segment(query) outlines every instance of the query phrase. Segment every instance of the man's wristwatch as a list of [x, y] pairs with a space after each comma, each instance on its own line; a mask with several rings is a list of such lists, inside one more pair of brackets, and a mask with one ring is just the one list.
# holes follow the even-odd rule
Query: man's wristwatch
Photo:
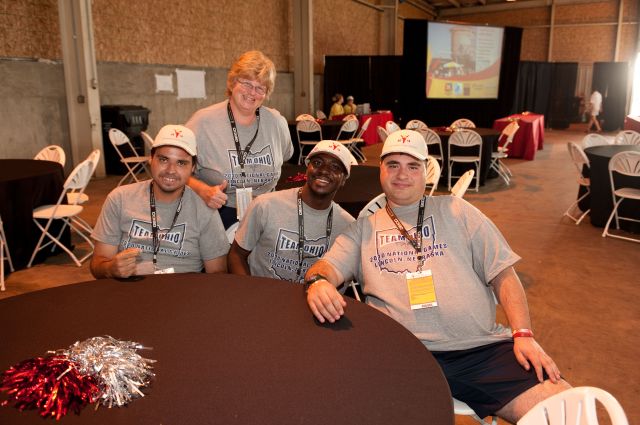
[[310, 277], [310, 278], [305, 280], [304, 282], [306, 289], [310, 289], [308, 288], [314, 283], [320, 280], [324, 280], [328, 281], [328, 279], [324, 276], [320, 274], [315, 274]]

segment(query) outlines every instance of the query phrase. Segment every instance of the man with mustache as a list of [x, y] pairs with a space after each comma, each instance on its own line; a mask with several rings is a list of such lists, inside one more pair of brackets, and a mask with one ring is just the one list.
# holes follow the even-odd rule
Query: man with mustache
[[[410, 130], [400, 130], [388, 135], [381, 153], [380, 181], [388, 203], [372, 215], [361, 217], [339, 236], [327, 254], [309, 269], [306, 276], [308, 306], [318, 321], [334, 323], [345, 314], [347, 304], [335, 288], [346, 280], [356, 279], [360, 284], [367, 303], [405, 326], [430, 350], [441, 367], [454, 397], [466, 403], [482, 418], [494, 413], [514, 424], [538, 402], [571, 386], [562, 379], [557, 366], [534, 339], [525, 293], [513, 266], [521, 258], [514, 253], [493, 223], [470, 203], [453, 196], [425, 197], [427, 147], [420, 133]], [[496, 322], [496, 295], [509, 321], [510, 329]]]
[[241, 221], [228, 257], [230, 273], [268, 277], [295, 282], [302, 283], [307, 269], [322, 256], [338, 235], [354, 220], [352, 216], [333, 201], [335, 194], [344, 184], [350, 173], [351, 165], [358, 163], [347, 148], [339, 142], [326, 140], [318, 143], [305, 159], [307, 180], [303, 188], [296, 188], [264, 194], [256, 198], [250, 205], [245, 216]]
[[226, 256], [229, 247], [218, 211], [211, 211], [197, 194], [187, 186], [197, 161], [196, 138], [190, 129], [179, 125], [166, 125], [160, 131], [154, 141], [151, 151], [150, 167], [152, 179], [116, 188], [108, 195], [92, 235], [96, 242], [95, 250], [90, 266], [92, 274], [97, 278], [125, 278], [135, 275], [166, 273], [200, 272], [204, 269], [207, 273], [226, 272]]

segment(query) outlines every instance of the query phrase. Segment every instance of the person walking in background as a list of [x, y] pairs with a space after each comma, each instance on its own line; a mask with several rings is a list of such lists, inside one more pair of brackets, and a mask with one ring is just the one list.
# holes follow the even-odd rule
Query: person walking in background
[[590, 119], [588, 125], [588, 133], [592, 128], [594, 125], [597, 132], [602, 132], [602, 128], [599, 121], [598, 116], [602, 110], [602, 96], [596, 87], [590, 97], [589, 103], [589, 107]]
[[195, 133], [198, 147], [199, 159], [195, 175], [189, 180], [189, 185], [205, 202], [210, 208], [218, 209], [225, 229], [236, 222], [253, 197], [273, 190], [280, 176], [283, 163], [293, 155], [293, 147], [286, 119], [276, 110], [261, 105], [274, 90], [276, 71], [273, 62], [259, 51], [248, 51], [240, 56], [230, 69], [227, 76], [226, 100], [197, 111], [185, 125]]
[[342, 94], [338, 93], [336, 93], [333, 97], [332, 99], [334, 103], [333, 104], [330, 110], [329, 119], [333, 119], [334, 117], [344, 115], [345, 113], [343, 106], [343, 103], [344, 99]]

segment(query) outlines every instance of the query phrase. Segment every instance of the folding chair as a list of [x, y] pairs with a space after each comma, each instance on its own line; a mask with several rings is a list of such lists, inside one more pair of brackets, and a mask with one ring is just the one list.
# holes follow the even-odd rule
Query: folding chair
[[[127, 169], [127, 174], [125, 174], [119, 182], [117, 186], [122, 185], [127, 180], [138, 182], [139, 181], [137, 175], [143, 171], [150, 175], [147, 165], [150, 158], [149, 156], [140, 156], [135, 149], [126, 135], [120, 130], [112, 127], [109, 131], [109, 138], [122, 162]], [[132, 156], [125, 156], [119, 148], [126, 145], [132, 154]]]
[[456, 183], [451, 190], [451, 195], [462, 198], [466, 192], [471, 182], [474, 177], [474, 170], [472, 169], [464, 173], [459, 179]]
[[506, 139], [503, 145], [498, 147], [498, 152], [492, 152], [492, 157], [490, 165], [490, 168], [497, 172], [500, 177], [504, 180], [507, 185], [509, 185], [512, 174], [508, 167], [501, 161], [508, 157], [508, 147], [512, 142], [516, 133], [520, 127], [517, 121], [513, 121], [505, 127], [499, 137], [499, 140], [506, 136]]
[[[484, 420], [477, 415], [467, 404], [457, 399], [452, 397], [454, 410], [454, 415], [467, 416], [471, 417], [481, 424], [488, 424]], [[497, 416], [493, 415], [491, 421], [491, 425], [497, 425]]]
[[[66, 200], [68, 191], [77, 189], [78, 193], [83, 193], [89, 181], [94, 168], [93, 163], [89, 160], [85, 160], [74, 168], [65, 182], [62, 193], [55, 205], [45, 205], [38, 207], [33, 210], [33, 221], [42, 233], [37, 243], [27, 267], [31, 266], [38, 252], [50, 245], [57, 245], [69, 255], [78, 267], [81, 267], [82, 263], [93, 254], [94, 244], [89, 236], [93, 229], [83, 220], [78, 215], [83, 211], [83, 207], [77, 204], [62, 204], [63, 200]], [[80, 259], [79, 259], [59, 240], [67, 226], [80, 235], [84, 240], [88, 242], [91, 248], [90, 252]], [[50, 233], [50, 228], [54, 220], [62, 220], [63, 224], [57, 236]], [[45, 237], [50, 240], [43, 244]], [[46, 221], [43, 227], [40, 221]], [[52, 246], [52, 251], [56, 247]]]
[[373, 117], [368, 117], [365, 121], [360, 128], [356, 136], [352, 139], [354, 143], [349, 145], [349, 149], [355, 157], [364, 162], [367, 160], [364, 154], [356, 144], [364, 142], [363, 135], [368, 128], [371, 121]]
[[[417, 129], [416, 131], [420, 132], [423, 136], [428, 149], [429, 155], [433, 157], [441, 162], [443, 161], [442, 150], [442, 143], [440, 137], [434, 130], [428, 129]], [[437, 146], [437, 153], [433, 153], [433, 148]]]
[[380, 126], [376, 126], [378, 127], [376, 128], [379, 141], [379, 142], [384, 143], [389, 134], [385, 128]]
[[314, 121], [315, 119], [312, 115], [308, 114], [301, 114], [296, 117], [295, 121], [309, 120]]
[[338, 133], [336, 137], [336, 141], [340, 141], [342, 143], [346, 145], [350, 145], [354, 143], [353, 138], [358, 128], [359, 123], [358, 123], [357, 119], [352, 119], [348, 120], [345, 120], [341, 126]]
[[[296, 123], [296, 132], [298, 140], [299, 148], [299, 152], [298, 165], [301, 165], [306, 155], [304, 155], [304, 146], [315, 146], [319, 141], [323, 140], [322, 134], [322, 130], [320, 124], [315, 121], [315, 119], [311, 120], [301, 120]], [[315, 134], [316, 132], [319, 136], [317, 139], [313, 138], [306, 138], [311, 134]]]
[[390, 120], [385, 123], [385, 130], [386, 130], [388, 134], [390, 134], [401, 129], [399, 125], [393, 121]]
[[64, 150], [60, 146], [56, 145], [49, 145], [44, 148], [37, 153], [34, 158], [36, 160], [44, 160], [56, 162], [60, 163], [64, 168], [66, 161], [66, 156]]
[[582, 148], [584, 149], [595, 146], [606, 145], [613, 144], [610, 140], [600, 134], [595, 133], [591, 133], [587, 135], [582, 139]]
[[476, 125], [470, 120], [465, 118], [461, 118], [454, 121], [450, 126], [450, 128], [454, 129], [465, 128], [476, 128]]
[[609, 162], [609, 172], [611, 188], [613, 200], [613, 209], [602, 234], [603, 237], [609, 236], [611, 237], [640, 243], [640, 239], [622, 236], [609, 232], [609, 228], [613, 218], [615, 217], [615, 227], [619, 230], [619, 221], [622, 220], [634, 222], [640, 222], [640, 220], [630, 217], [624, 217], [619, 214], [618, 210], [620, 205], [625, 199], [630, 200], [640, 201], [640, 189], [629, 187], [617, 187], [614, 177], [614, 173], [616, 173], [636, 179], [640, 180], [640, 152], [633, 151], [620, 152], [613, 156]]
[[[479, 180], [481, 163], [482, 149], [482, 139], [480, 135], [474, 131], [469, 129], [461, 129], [456, 131], [449, 137], [448, 144], [448, 189], [451, 190], [451, 181], [453, 177], [462, 177], [453, 175], [453, 164], [457, 162], [460, 163], [472, 164], [475, 168], [475, 181], [476, 179], [475, 191], [479, 191]], [[453, 155], [455, 147], [462, 148], [469, 152], [473, 148], [477, 147], [477, 154], [465, 155], [457, 154]]]
[[616, 135], [614, 139], [614, 144], [627, 145], [640, 145], [640, 133], [632, 130], [623, 130]]
[[554, 395], [538, 403], [518, 421], [516, 425], [599, 425], [596, 400], [603, 406], [609, 417], [607, 423], [614, 425], [629, 425], [628, 420], [622, 407], [613, 395], [602, 389], [594, 387], [574, 387]]
[[568, 217], [578, 225], [590, 211], [590, 208], [583, 212], [580, 216], [576, 217], [571, 213], [583, 199], [590, 195], [590, 178], [583, 175], [583, 169], [585, 168], [590, 169], [590, 161], [582, 149], [578, 144], [572, 142], [568, 142], [567, 145], [569, 153], [577, 171], [577, 181], [579, 185], [586, 188], [586, 192], [570, 205], [563, 215]]
[[415, 119], [408, 121], [405, 127], [405, 129], [409, 129], [419, 131], [428, 129], [428, 127], [423, 121]]
[[[80, 193], [79, 191], [74, 189], [67, 193], [67, 200], [68, 204], [76, 204], [80, 205], [84, 204], [89, 201], [89, 197], [85, 192]], [[92, 164], [91, 177], [96, 170], [101, 154], [100, 149], [96, 149], [91, 152], [87, 158]]]
[[433, 196], [433, 194], [437, 188], [437, 187], [441, 173], [441, 168], [436, 158], [429, 155], [427, 159], [427, 177], [426, 184], [431, 186], [430, 193], [429, 191], [429, 196]]
[[317, 110], [316, 113], [316, 117], [317, 119], [321, 119], [326, 120], [327, 118], [326, 114], [321, 110]]
[[145, 144], [145, 152], [148, 152], [150, 155], [151, 150], [153, 146], [154, 139], [146, 132], [141, 130], [140, 134]]
[[15, 271], [12, 261], [4, 230], [3, 223], [0, 216], [0, 278], [0, 290], [5, 291], [4, 276], [4, 266], [5, 254], [9, 267], [11, 273]]

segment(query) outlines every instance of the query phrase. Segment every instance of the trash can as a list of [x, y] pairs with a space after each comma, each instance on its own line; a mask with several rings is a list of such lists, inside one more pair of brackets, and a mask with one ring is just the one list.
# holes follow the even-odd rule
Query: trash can
[[[101, 111], [104, 157], [106, 172], [107, 174], [126, 175], [126, 168], [120, 161], [120, 157], [111, 143], [109, 137], [108, 133], [111, 128], [117, 128], [126, 134], [129, 138], [137, 154], [141, 156], [145, 155], [144, 142], [139, 132], [148, 129], [148, 117], [150, 110], [142, 106], [130, 105], [101, 105]], [[123, 155], [128, 156], [134, 155], [132, 151], [126, 154], [128, 147], [124, 146]]]

